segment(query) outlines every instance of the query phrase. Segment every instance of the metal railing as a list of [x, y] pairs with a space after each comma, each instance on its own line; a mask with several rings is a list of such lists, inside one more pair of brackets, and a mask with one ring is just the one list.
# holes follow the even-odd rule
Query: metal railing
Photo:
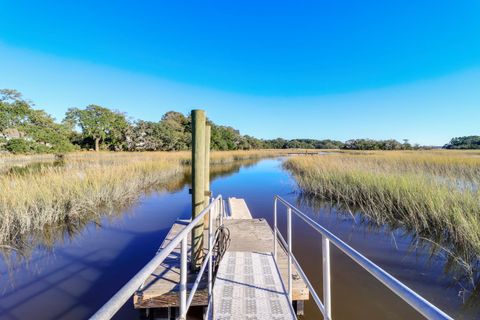
[[[180, 260], [180, 314], [179, 319], [185, 319], [187, 313], [204, 272], [208, 264], [208, 298], [211, 299], [212, 295], [213, 267], [213, 249], [216, 239], [216, 233], [213, 227], [213, 222], [214, 218], [219, 218], [219, 226], [223, 225], [224, 205], [221, 194], [219, 195], [164, 248], [156, 254], [154, 258], [149, 262], [129, 281], [100, 309], [89, 319], [102, 320], [112, 318], [131, 296], [141, 287], [144, 282], [155, 270], [172, 252], [180, 243], [181, 247]], [[192, 230], [197, 224], [203, 220], [209, 212], [208, 243], [208, 251], [204, 258], [203, 262], [188, 296], [187, 295], [187, 262], [188, 238]]]
[[[428, 319], [452, 319], [451, 317], [419, 295], [354, 249], [288, 202], [280, 197], [275, 195], [274, 202], [274, 257], [277, 262], [277, 241], [279, 240], [286, 250], [288, 258], [288, 295], [291, 303], [292, 301], [292, 262], [305, 282], [315, 302], [326, 320], [331, 320], [331, 288], [330, 265], [330, 243], [332, 243], [339, 249], [401, 298], [421, 314]], [[324, 300], [322, 304], [322, 302], [292, 252], [292, 212], [322, 235], [323, 294]], [[287, 242], [282, 236], [277, 226], [277, 203], [279, 202], [287, 208]]]

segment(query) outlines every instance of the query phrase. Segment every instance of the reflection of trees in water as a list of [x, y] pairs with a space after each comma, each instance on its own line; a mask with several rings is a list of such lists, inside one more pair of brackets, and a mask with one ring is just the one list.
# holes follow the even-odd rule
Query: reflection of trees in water
[[[240, 160], [232, 162], [220, 164], [212, 164], [210, 168], [210, 178], [211, 182], [218, 178], [231, 176], [239, 172], [241, 168], [246, 168], [251, 167], [257, 164], [261, 159], [252, 159], [248, 160]], [[183, 173], [178, 175], [174, 180], [170, 181], [164, 186], [167, 192], [176, 192], [182, 190], [186, 186], [191, 184], [191, 167], [189, 166], [184, 169]]]
[[410, 227], [391, 216], [386, 218], [387, 223], [381, 223], [375, 220], [376, 214], [370, 214], [347, 203], [336, 203], [320, 197], [300, 192], [296, 200], [296, 206], [311, 208], [317, 216], [326, 212], [344, 217], [350, 217], [353, 224], [365, 229], [369, 233], [381, 233], [390, 234], [409, 242], [409, 251], [411, 254], [428, 253], [427, 265], [437, 261], [441, 261], [443, 265], [443, 276], [450, 281], [452, 286], [459, 286], [463, 288], [458, 295], [464, 297], [464, 308], [480, 308], [480, 260], [478, 256], [468, 252], [468, 248], [461, 247], [452, 242], [447, 233], [442, 231], [426, 229], [420, 230]]
[[244, 160], [238, 161], [222, 164], [216, 164], [212, 165], [210, 170], [211, 172], [211, 181], [217, 178], [231, 176], [239, 172], [241, 168], [248, 168], [253, 166], [257, 164], [261, 159], [251, 159], [249, 160]]
[[[140, 197], [155, 193], [166, 192], [171, 193], [178, 192], [191, 184], [191, 167], [185, 166], [184, 170], [178, 174], [173, 178], [159, 184], [152, 186], [135, 197], [126, 202], [120, 203], [115, 206], [107, 208], [100, 207], [95, 211], [90, 211], [80, 215], [67, 215], [63, 220], [59, 221], [53, 225], [47, 225], [43, 228], [39, 230], [32, 230], [27, 234], [17, 233], [9, 235], [9, 241], [0, 245], [0, 252], [3, 256], [5, 261], [10, 265], [16, 261], [20, 262], [29, 258], [34, 249], [38, 247], [42, 247], [48, 250], [52, 249], [56, 244], [61, 244], [70, 242], [85, 229], [87, 225], [93, 223], [101, 228], [101, 219], [105, 218], [113, 220], [123, 216], [127, 210], [137, 203]], [[211, 166], [211, 181], [223, 177], [229, 176], [239, 172], [242, 167], [249, 167], [255, 165], [261, 159], [237, 161], [223, 164], [216, 164]], [[61, 166], [65, 164], [61, 161], [55, 161], [53, 162], [34, 163], [27, 166], [19, 166], [11, 167], [8, 172], [12, 174], [27, 174], [39, 172], [52, 166]]]

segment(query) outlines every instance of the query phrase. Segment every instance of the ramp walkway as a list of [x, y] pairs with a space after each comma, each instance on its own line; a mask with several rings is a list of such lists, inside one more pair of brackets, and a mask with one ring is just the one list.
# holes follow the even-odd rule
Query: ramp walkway
[[[230, 216], [226, 216], [225, 203], [220, 194], [197, 216], [191, 221], [178, 221], [172, 228], [157, 254], [100, 309], [90, 318], [96, 320], [111, 319], [133, 295], [135, 308], [145, 310], [147, 318], [158, 319], [151, 311], [168, 309], [169, 319], [187, 319], [189, 308], [194, 305], [207, 307], [203, 319], [296, 319], [294, 307], [311, 298], [326, 320], [332, 320], [331, 306], [330, 249], [332, 244], [355, 263], [363, 268], [427, 319], [438, 319], [451, 320], [451, 317], [396, 279], [293, 205], [278, 196], [274, 196], [273, 217], [273, 231], [265, 219], [254, 219], [243, 199], [229, 199]], [[293, 215], [322, 235], [322, 265], [316, 276], [322, 278], [323, 299], [320, 298], [292, 252], [292, 219]], [[191, 231], [205, 220], [208, 220], [204, 246], [204, 256], [200, 271], [192, 273], [188, 271]], [[277, 206], [284, 206], [286, 210], [287, 230], [285, 239], [277, 225]], [[335, 301], [340, 304], [349, 302]]]
[[220, 264], [213, 289], [213, 298], [209, 307], [212, 311], [208, 318], [211, 319], [256, 319], [260, 320], [265, 319], [283, 319], [287, 320], [296, 319], [295, 313], [290, 302], [286, 291], [281, 280], [279, 271], [271, 253], [247, 252], [228, 251], [224, 256]]

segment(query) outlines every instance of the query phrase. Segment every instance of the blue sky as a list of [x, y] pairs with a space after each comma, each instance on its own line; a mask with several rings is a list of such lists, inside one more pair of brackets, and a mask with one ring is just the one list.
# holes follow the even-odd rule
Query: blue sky
[[68, 107], [81, 107], [94, 103], [127, 112], [132, 118], [158, 120], [164, 112], [172, 109], [186, 113], [193, 108], [203, 107], [213, 121], [238, 127], [242, 133], [264, 138], [297, 138], [301, 137], [345, 139], [354, 138], [406, 138], [422, 144], [442, 145], [454, 136], [480, 134], [480, 2], [476, 1], [326, 1], [283, 2], [279, 1], [195, 2], [165, 1], [4, 1], [0, 0], [0, 87], [15, 88], [60, 120]]

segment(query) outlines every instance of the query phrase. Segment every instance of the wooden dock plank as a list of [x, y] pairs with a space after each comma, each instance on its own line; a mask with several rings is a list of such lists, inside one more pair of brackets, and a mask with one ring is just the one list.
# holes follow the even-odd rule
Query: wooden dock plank
[[233, 219], [252, 219], [252, 216], [244, 199], [234, 198], [236, 197], [230, 197], [229, 199], [228, 197], [228, 201], [230, 212], [230, 218]]
[[[144, 284], [133, 296], [134, 308], [154, 308], [179, 307], [180, 256], [180, 244], [169, 256], [147, 279]], [[208, 304], [207, 281], [207, 274], [205, 273], [199, 286], [192, 302], [192, 306], [204, 306]], [[159, 249], [159, 251], [167, 246], [181, 231], [190, 221], [176, 221], [173, 225]], [[196, 276], [189, 274], [187, 278], [187, 288], [189, 289], [193, 286]], [[188, 237], [188, 264], [190, 260], [191, 242], [191, 237]], [[204, 241], [204, 247], [206, 252], [207, 241]], [[207, 231], [203, 239], [208, 239]]]

